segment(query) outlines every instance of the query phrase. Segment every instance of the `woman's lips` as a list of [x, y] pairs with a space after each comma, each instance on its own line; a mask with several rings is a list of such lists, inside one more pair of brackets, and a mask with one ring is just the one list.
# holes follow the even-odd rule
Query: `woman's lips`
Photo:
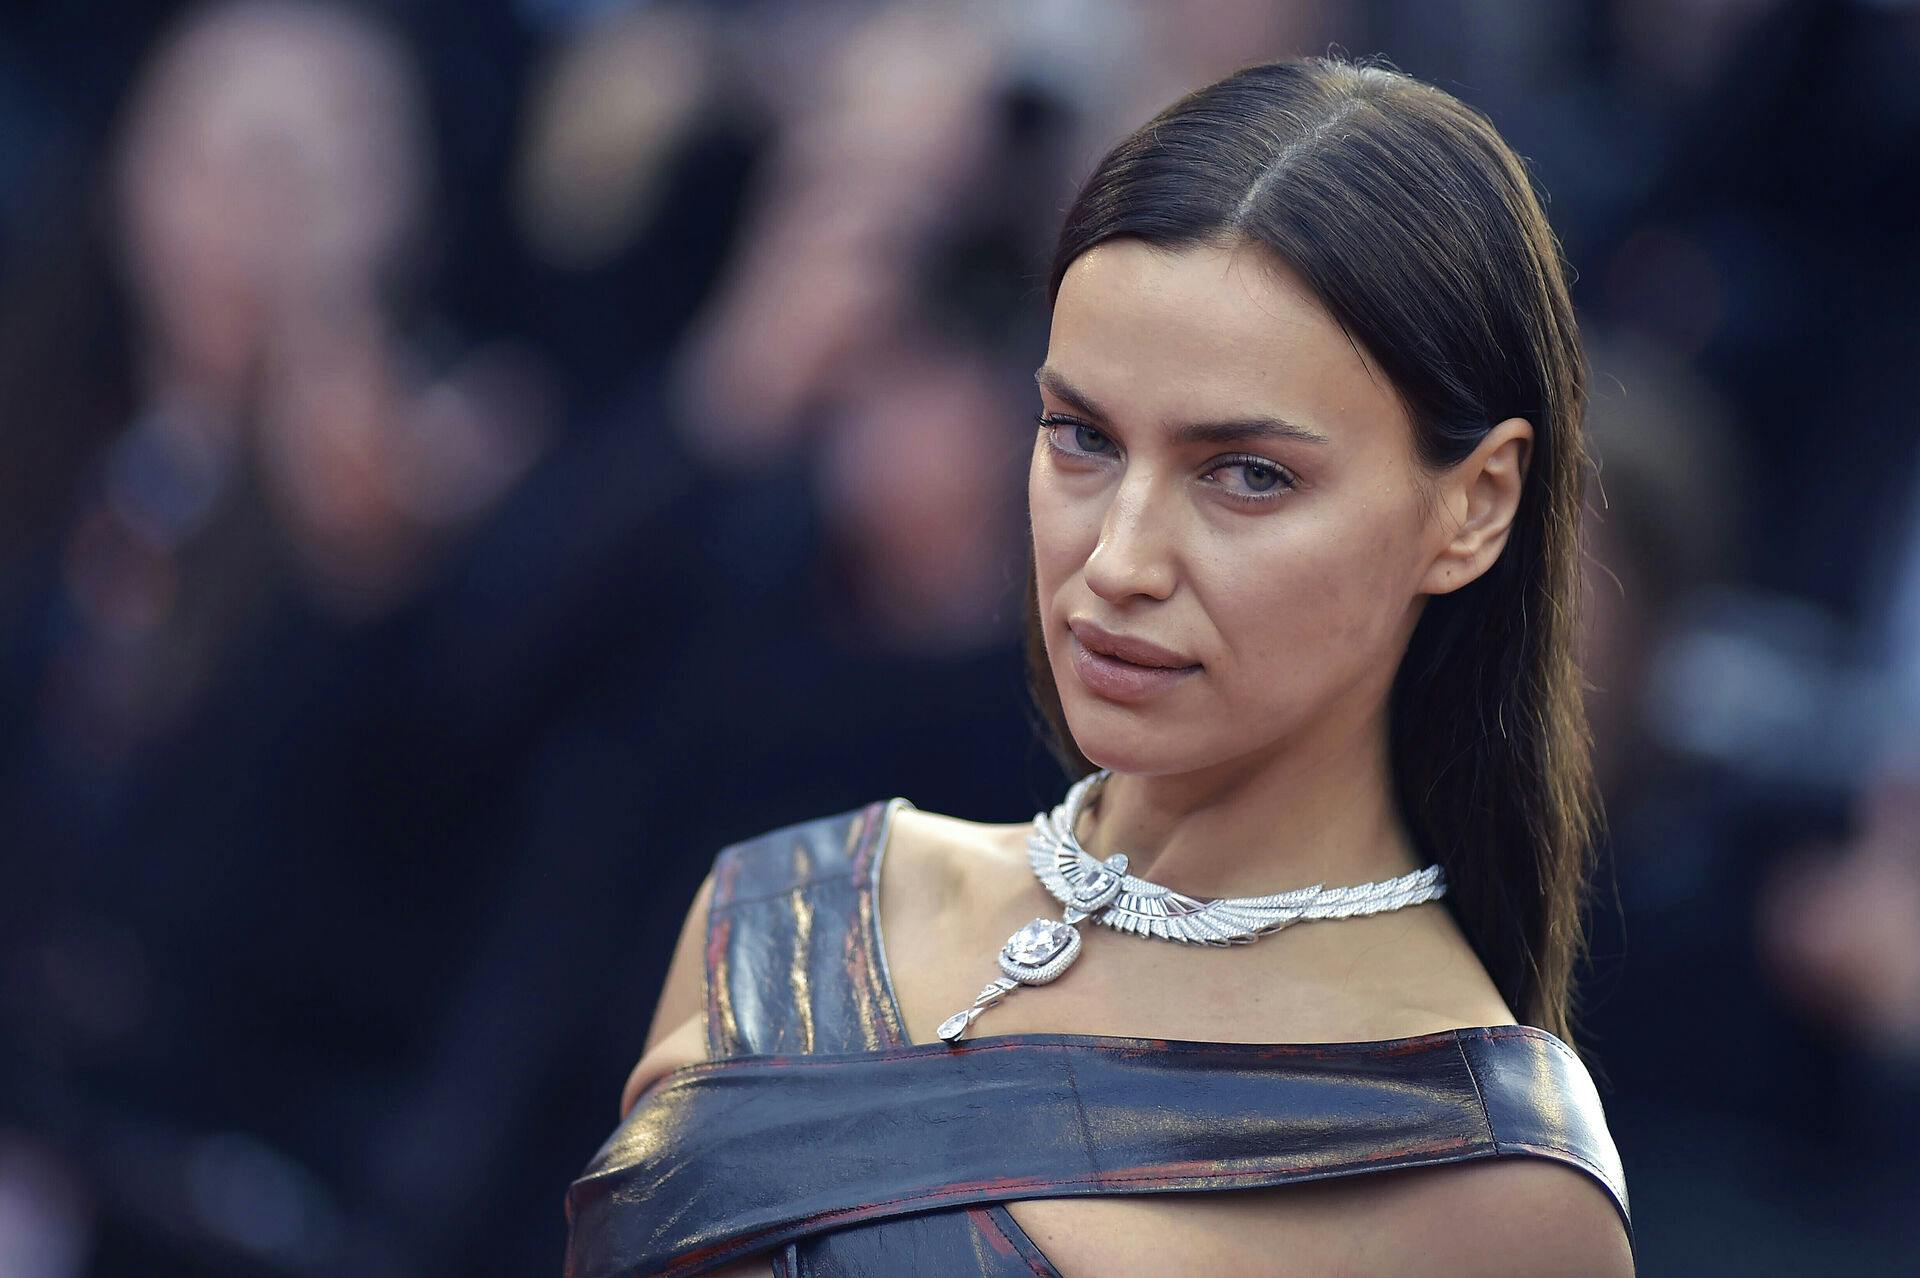
[[1084, 686], [1097, 695], [1119, 701], [1139, 701], [1166, 691], [1200, 670], [1199, 664], [1175, 668], [1144, 666], [1095, 652], [1085, 646], [1076, 634], [1069, 630], [1073, 664], [1077, 674]]

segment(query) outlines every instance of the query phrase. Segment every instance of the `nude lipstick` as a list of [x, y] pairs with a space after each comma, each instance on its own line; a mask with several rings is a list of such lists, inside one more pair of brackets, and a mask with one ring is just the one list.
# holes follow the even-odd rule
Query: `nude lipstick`
[[1202, 669], [1198, 663], [1184, 663], [1183, 657], [1157, 645], [1105, 631], [1091, 623], [1077, 619], [1068, 623], [1073, 666], [1082, 684], [1097, 695], [1116, 701], [1138, 702], [1169, 690]]

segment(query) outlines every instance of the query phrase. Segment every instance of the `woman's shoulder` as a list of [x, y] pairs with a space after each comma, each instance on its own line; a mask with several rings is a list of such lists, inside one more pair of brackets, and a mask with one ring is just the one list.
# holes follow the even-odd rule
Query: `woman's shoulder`
[[779, 887], [791, 886], [799, 878], [838, 877], [848, 872], [869, 873], [881, 859], [889, 878], [910, 879], [929, 888], [953, 887], [966, 875], [1025, 868], [1025, 838], [1031, 822], [997, 824], [975, 821], [915, 805], [909, 798], [895, 796], [876, 799], [852, 808], [798, 819], [742, 837], [720, 848], [713, 861], [722, 900], [768, 886], [760, 880], [781, 880]]
[[850, 808], [792, 820], [733, 839], [714, 852], [711, 874], [716, 881], [715, 899], [722, 907], [732, 900], [788, 889], [808, 881], [838, 879], [870, 868], [899, 813], [913, 811], [911, 803], [903, 798], [881, 798]]

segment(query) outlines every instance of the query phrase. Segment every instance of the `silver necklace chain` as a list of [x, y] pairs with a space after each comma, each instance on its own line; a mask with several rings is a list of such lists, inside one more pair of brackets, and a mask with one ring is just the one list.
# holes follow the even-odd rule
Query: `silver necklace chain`
[[1029, 859], [1038, 881], [1065, 907], [1062, 920], [1035, 918], [1011, 936], [998, 954], [1001, 975], [986, 985], [971, 1006], [944, 1020], [935, 1032], [947, 1043], [958, 1043], [987, 1008], [1021, 985], [1043, 985], [1055, 980], [1079, 957], [1082, 936], [1074, 925], [1088, 918], [1113, 929], [1145, 937], [1212, 946], [1246, 944], [1302, 920], [1347, 918], [1379, 913], [1440, 898], [1447, 891], [1440, 864], [1388, 880], [1331, 889], [1319, 884], [1270, 895], [1200, 900], [1128, 873], [1128, 856], [1117, 852], [1101, 860], [1082, 848], [1074, 832], [1089, 795], [1112, 774], [1104, 768], [1076, 782], [1052, 812], [1036, 814], [1028, 837]]

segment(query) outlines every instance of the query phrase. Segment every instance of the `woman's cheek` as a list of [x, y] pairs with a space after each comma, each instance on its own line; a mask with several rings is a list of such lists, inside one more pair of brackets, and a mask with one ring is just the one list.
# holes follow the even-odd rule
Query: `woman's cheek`
[[1091, 553], [1092, 542], [1086, 535], [1091, 516], [1080, 505], [1061, 492], [1055, 482], [1043, 474], [1037, 474], [1029, 484], [1030, 511], [1037, 579], [1043, 603]]
[[1222, 680], [1252, 703], [1279, 709], [1313, 694], [1300, 681], [1319, 671], [1333, 678], [1361, 657], [1373, 631], [1366, 595], [1373, 585], [1354, 576], [1355, 566], [1302, 536], [1283, 546], [1267, 546], [1252, 560], [1261, 567], [1250, 573], [1243, 562], [1234, 588], [1215, 593], [1216, 604], [1209, 609], [1232, 661]]

